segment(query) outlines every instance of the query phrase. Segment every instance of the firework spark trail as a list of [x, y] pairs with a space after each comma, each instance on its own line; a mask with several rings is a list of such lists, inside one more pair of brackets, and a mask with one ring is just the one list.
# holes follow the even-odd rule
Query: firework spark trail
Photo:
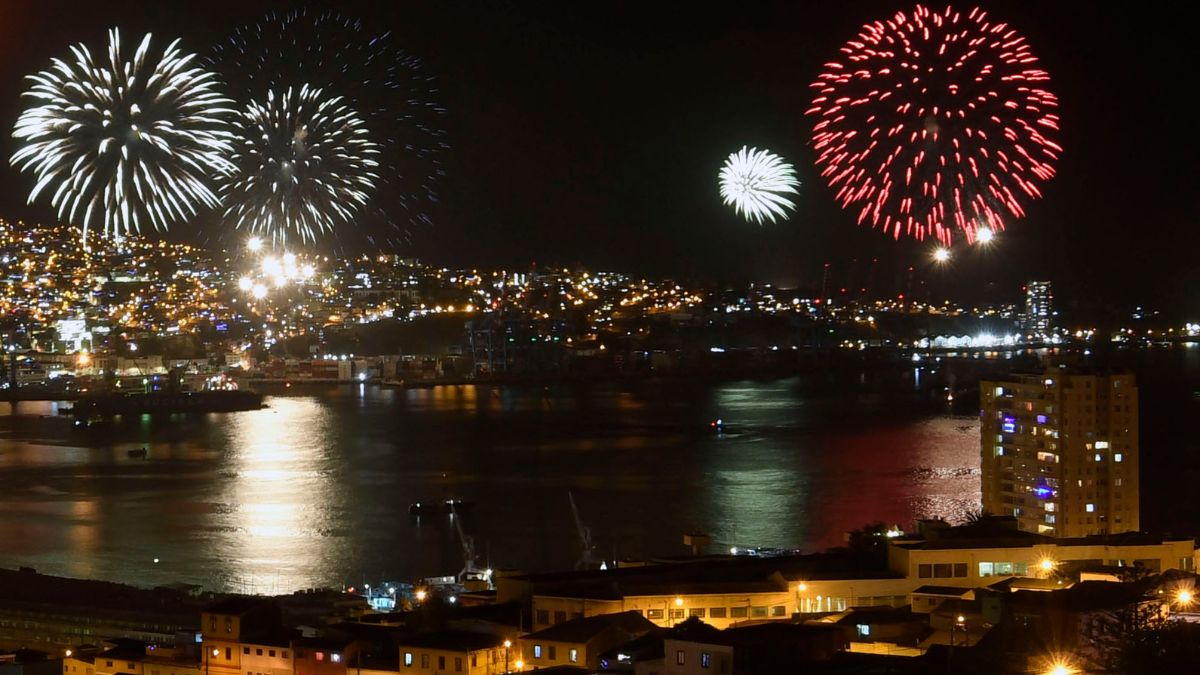
[[719, 173], [720, 194], [725, 204], [734, 206], [736, 213], [759, 224], [767, 220], [774, 223], [777, 217], [785, 218], [795, 205], [786, 195], [796, 193], [799, 182], [796, 178], [793, 166], [768, 150], [748, 149], [744, 147], [729, 156]]
[[973, 243], [979, 230], [1002, 231], [1008, 218], [1025, 216], [1025, 203], [1041, 197], [1041, 185], [1052, 178], [1062, 147], [1055, 141], [1059, 128], [1057, 96], [1047, 89], [1049, 79], [1023, 37], [1005, 23], [993, 21], [978, 7], [965, 14], [949, 7], [938, 13], [918, 5], [914, 11], [865, 25], [857, 37], [843, 45], [840, 59], [829, 63], [811, 86], [817, 93], [807, 114], [815, 117], [812, 139], [821, 173], [843, 207], [856, 213], [859, 224], [867, 222], [897, 237], [935, 238], [949, 246], [956, 231]]
[[123, 56], [119, 29], [110, 29], [107, 59], [97, 59], [85, 44], [73, 45], [70, 59], [53, 59], [50, 68], [27, 77], [33, 84], [22, 96], [30, 102], [17, 119], [12, 136], [20, 142], [10, 161], [23, 172], [32, 172], [36, 180], [28, 201], [48, 193], [59, 218], [82, 226], [85, 235], [94, 222], [101, 225], [106, 236], [140, 231], [144, 224], [163, 231], [171, 224], [196, 215], [201, 208], [218, 206], [218, 199], [208, 183], [214, 175], [230, 170], [226, 158], [231, 146], [223, 123], [232, 112], [213, 74], [198, 66], [196, 56], [180, 49], [178, 39], [161, 51], [152, 48], [152, 35], [144, 35], [130, 62]]

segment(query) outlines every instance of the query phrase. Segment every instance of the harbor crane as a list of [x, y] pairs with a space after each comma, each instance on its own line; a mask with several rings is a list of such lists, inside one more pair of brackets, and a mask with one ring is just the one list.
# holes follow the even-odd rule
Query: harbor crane
[[581, 518], [575, 501], [571, 492], [568, 492], [569, 501], [580, 540], [581, 546], [581, 554], [575, 565], [575, 569], [594, 569], [596, 566], [593, 556], [594, 547], [590, 528], [586, 527]]

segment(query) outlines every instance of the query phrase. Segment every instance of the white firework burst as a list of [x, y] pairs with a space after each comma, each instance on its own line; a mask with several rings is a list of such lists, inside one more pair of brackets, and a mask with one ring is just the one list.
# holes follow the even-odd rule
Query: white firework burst
[[208, 183], [213, 175], [229, 169], [224, 156], [231, 150], [223, 123], [231, 111], [214, 75], [195, 64], [196, 55], [181, 50], [177, 39], [160, 52], [152, 47], [152, 34], [145, 34], [129, 62], [123, 57], [120, 34], [116, 28], [109, 30], [107, 59], [95, 57], [85, 44], [71, 46], [71, 59], [52, 59], [51, 67], [27, 78], [33, 85], [22, 96], [31, 102], [19, 115], [12, 135], [21, 143], [11, 158], [12, 165], [34, 174], [36, 182], [28, 198], [31, 203], [46, 193], [59, 218], [88, 230], [94, 223], [103, 227], [104, 235], [120, 236], [148, 225], [163, 231], [172, 223], [195, 215], [200, 208], [218, 206], [218, 199]]
[[777, 217], [786, 219], [788, 210], [794, 210], [795, 205], [786, 195], [797, 193], [798, 182], [793, 166], [770, 151], [744, 147], [729, 156], [719, 173], [720, 194], [725, 204], [734, 206], [736, 213], [761, 225], [766, 220], [774, 223]]
[[277, 242], [284, 243], [290, 232], [305, 241], [315, 241], [319, 233], [326, 233], [349, 221], [366, 205], [380, 178], [378, 171], [381, 147], [370, 139], [365, 122], [343, 97], [326, 95], [322, 89], [304, 86], [297, 89], [289, 88], [280, 94], [268, 92], [265, 102], [253, 101], [234, 123], [233, 171], [223, 177], [220, 193], [226, 207], [225, 218], [236, 227], [267, 235]]

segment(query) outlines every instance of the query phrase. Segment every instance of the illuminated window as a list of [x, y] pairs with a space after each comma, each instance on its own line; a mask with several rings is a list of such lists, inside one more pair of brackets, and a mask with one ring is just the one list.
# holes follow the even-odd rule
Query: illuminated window
[[1094, 444], [1096, 449], [1108, 449], [1110, 444], [1106, 441], [1098, 441]]
[[1114, 461], [1117, 462], [1122, 462], [1123, 460], [1123, 454], [1121, 453], [1115, 453], [1114, 456]]
[[1091, 503], [1087, 503], [1085, 507], [1085, 511], [1089, 513], [1091, 513], [1095, 511], [1095, 504]]
[[1094, 455], [1094, 461], [1099, 462], [1103, 461], [1103, 455], [1099, 453], [1098, 453]]
[[1038, 424], [1046, 424], [1047, 422], [1047, 417], [1048, 416], [1039, 414], [1036, 418]]
[[1005, 452], [1004, 453], [1004, 448], [1000, 446], [995, 446], [995, 455], [998, 456], [1004, 456]]
[[569, 661], [572, 663], [578, 663], [578, 650], [575, 648], [571, 648], [568, 653]]
[[682, 650], [677, 650], [676, 657], [676, 661], [677, 665], [685, 665], [685, 652]]
[[413, 654], [410, 652], [405, 652], [403, 660], [406, 667], [411, 667], [413, 664]]
[[859, 624], [856, 626], [859, 636], [864, 637], [870, 637], [870, 626], [867, 624]]
[[542, 646], [539, 644], [534, 644], [534, 658], [542, 658]]
[[1052, 502], [1046, 502], [1044, 505], [1045, 510], [1048, 512], [1056, 512], [1056, 503]]
[[706, 652], [701, 652], [701, 668], [707, 668], [711, 667], [711, 654]]

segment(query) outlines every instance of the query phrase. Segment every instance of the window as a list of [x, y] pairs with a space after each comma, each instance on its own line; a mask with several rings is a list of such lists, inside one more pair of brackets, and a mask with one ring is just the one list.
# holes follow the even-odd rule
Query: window
[[232, 658], [232, 648], [228, 647], [226, 648], [225, 649], [225, 659], [229, 662]]
[[263, 655], [263, 651], [261, 648], [257, 648], [259, 649], [256, 649], [256, 656], [261, 656]]
[[1085, 511], [1089, 513], [1091, 513], [1095, 511], [1095, 504], [1093, 503], [1087, 503], [1085, 506]]
[[684, 618], [684, 609], [680, 608], [673, 608], [669, 610], [669, 619], [680, 619]]
[[918, 567], [918, 578], [932, 578], [933, 574], [933, 566], [930, 564], [919, 564]]
[[562, 623], [566, 621], [566, 611], [554, 611], [554, 624]]
[[319, 651], [315, 653], [315, 660], [318, 661], [324, 661], [324, 652]]
[[440, 655], [437, 657], [438, 661], [438, 670], [445, 670], [446, 666], [445, 665], [445, 655]]
[[331, 653], [331, 661], [335, 663], [340, 663], [341, 661], [341, 655], [337, 653], [333, 653], [332, 655]]
[[709, 668], [711, 665], [711, 654], [707, 652], [701, 652], [701, 668]]
[[455, 657], [455, 672], [462, 672], [463, 666], [463, 662], [462, 657]]
[[534, 644], [534, 658], [542, 658], [542, 646], [539, 644]]
[[1123, 453], [1115, 453], [1114, 456], [1114, 462], [1123, 462]]
[[748, 616], [748, 607], [733, 607], [729, 610], [731, 618], [744, 618]]
[[421, 669], [429, 669], [429, 655], [424, 652], [421, 656]]
[[938, 563], [934, 565], [934, 578], [951, 578], [953, 566], [948, 563]]
[[689, 616], [702, 618], [706, 616], [706, 612], [705, 608], [690, 608], [688, 612]]
[[725, 607], [715, 607], [709, 609], [709, 618], [725, 618], [727, 615], [727, 611]]
[[406, 667], [411, 667], [413, 664], [413, 656], [412, 652], [404, 652], [403, 658], [403, 662]]
[[1100, 453], [1096, 453], [1094, 456], [1094, 461], [1099, 462], [1103, 461], [1103, 455]]
[[677, 650], [676, 655], [676, 661], [677, 665], [685, 665], [685, 654], [684, 650]]
[[1113, 482], [1114, 486], [1118, 487], [1122, 486], [1123, 482], [1121, 478], [1115, 478]]
[[111, 661], [106, 661], [106, 667], [110, 668], [113, 667], [113, 662]]
[[232, 619], [226, 617], [225, 622], [225, 633], [232, 633]]
[[647, 609], [647, 618], [651, 620], [661, 620], [664, 614], [664, 610], [660, 609]]
[[288, 657], [288, 651], [284, 650], [281, 653], [281, 657], [285, 659], [289, 658]]
[[471, 655], [471, 667], [473, 668], [477, 667], [477, 654], [473, 653]]
[[548, 648], [548, 659], [552, 661], [556, 660], [557, 656], [556, 651], [556, 646], [551, 644]]
[[568, 658], [571, 663], [578, 663], [578, 651], [575, 647], [568, 650]]
[[768, 608], [765, 606], [757, 606], [751, 608], [751, 615], [756, 618], [767, 617], [768, 613]]
[[871, 633], [869, 624], [859, 624], [856, 626], [859, 637], [869, 637]]
[[549, 614], [548, 610], [542, 610], [540, 609], [536, 611], [536, 622], [539, 624], [549, 624]]
[[781, 605], [771, 607], [771, 615], [774, 617], [781, 617], [786, 616], [786, 606]]

